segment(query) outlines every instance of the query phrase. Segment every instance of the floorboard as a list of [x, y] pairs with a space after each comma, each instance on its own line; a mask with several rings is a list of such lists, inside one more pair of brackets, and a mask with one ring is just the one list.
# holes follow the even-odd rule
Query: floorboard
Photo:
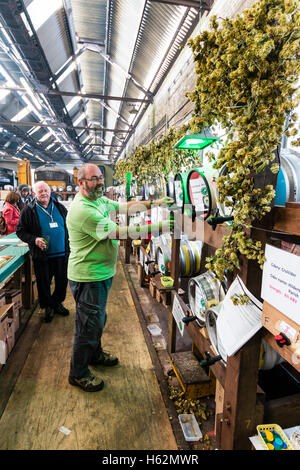
[[[74, 313], [75, 305], [69, 290], [65, 305], [71, 312], [69, 317], [56, 316], [51, 324], [42, 324], [22, 369], [0, 420], [0, 449], [21, 450], [174, 450], [178, 449], [151, 360], [121, 263], [119, 262], [117, 271], [110, 294], [107, 310], [108, 318], [103, 337], [103, 349], [118, 355], [120, 363], [117, 367], [92, 369], [95, 373], [103, 378], [105, 385], [101, 392], [87, 393], [75, 387], [70, 386], [67, 381], [74, 329]], [[61, 425], [71, 431], [69, 436], [59, 431]]]

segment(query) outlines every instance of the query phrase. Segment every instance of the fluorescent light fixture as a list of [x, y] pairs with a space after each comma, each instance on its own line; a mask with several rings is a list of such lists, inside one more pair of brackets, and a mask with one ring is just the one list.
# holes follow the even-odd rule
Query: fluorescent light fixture
[[33, 135], [33, 134], [41, 129], [41, 127], [39, 126], [35, 127], [33, 127], [28, 131], [27, 135], [29, 136]]
[[86, 118], [86, 113], [84, 112], [73, 122], [73, 126], [76, 127], [82, 120]]
[[26, 153], [29, 155], [33, 156], [33, 153], [25, 149], [22, 151]]
[[1, 64], [0, 65], [0, 71], [1, 75], [5, 78], [7, 86], [12, 87], [16, 86], [16, 84], [14, 80], [12, 78], [7, 72]]
[[44, 160], [40, 157], [36, 155], [34, 155], [36, 159], [41, 160], [39, 161], [45, 162], [45, 160]]
[[43, 136], [39, 139], [39, 142], [43, 142], [45, 141], [49, 138], [50, 138], [52, 134], [50, 133], [52, 132], [49, 132]]
[[20, 79], [20, 81], [26, 90], [32, 100], [34, 104], [40, 112], [42, 109], [42, 107], [38, 100], [35, 96], [32, 89], [31, 88], [27, 82], [22, 76]]
[[12, 116], [11, 121], [19, 121], [29, 114], [31, 111], [28, 106], [19, 111], [13, 118]]
[[27, 11], [29, 15], [33, 25], [36, 31], [58, 10], [62, 8], [62, 0], [33, 0], [27, 7]]
[[10, 91], [8, 90], [0, 90], [0, 103], [2, 99], [3, 101], [9, 93], [10, 95]]
[[81, 143], [81, 144], [85, 144], [87, 141], [93, 139], [91, 138], [93, 137], [88, 135]]
[[203, 149], [209, 146], [215, 142], [219, 140], [219, 138], [215, 136], [211, 133], [209, 129], [204, 129], [203, 131], [195, 134], [188, 134], [182, 137], [173, 147], [175, 149], [193, 149], [198, 150]]
[[49, 150], [50, 149], [57, 144], [56, 143], [55, 141], [54, 143], [52, 143], [45, 148], [45, 150]]
[[71, 100], [70, 101], [66, 106], [67, 111], [70, 112], [70, 111], [81, 99], [82, 98], [77, 96], [75, 97]]
[[56, 81], [57, 86], [58, 85], [63, 81], [64, 81], [67, 76], [76, 68], [76, 62], [73, 61], [70, 65]]

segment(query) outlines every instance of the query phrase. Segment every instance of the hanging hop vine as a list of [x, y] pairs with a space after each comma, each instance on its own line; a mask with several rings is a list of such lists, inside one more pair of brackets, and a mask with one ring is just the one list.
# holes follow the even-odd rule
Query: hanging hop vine
[[275, 192], [272, 185], [256, 189], [253, 178], [268, 167], [276, 174], [279, 170], [278, 164], [273, 163], [275, 156], [274, 151], [280, 143], [287, 116], [290, 116], [285, 134], [294, 137], [293, 144], [300, 145], [296, 127], [297, 115], [293, 112], [300, 100], [295, 87], [300, 71], [299, 55], [300, 45], [300, 19], [299, 4], [297, 0], [262, 0], [255, 3], [251, 8], [232, 20], [212, 18], [210, 24], [211, 29], [190, 40], [189, 44], [193, 51], [197, 77], [195, 90], [187, 96], [195, 103], [193, 119], [188, 123], [192, 132], [197, 132], [206, 127], [221, 124], [227, 135], [226, 145], [219, 153], [215, 168], [226, 166], [227, 171], [218, 180], [217, 184], [220, 195], [219, 200], [233, 208], [234, 220], [230, 236], [224, 238], [223, 247], [216, 251], [215, 256], [207, 259], [207, 268], [214, 271], [223, 280], [226, 268], [233, 271], [239, 268], [239, 254], [243, 254], [250, 259], [256, 259], [262, 267], [264, 260], [264, 250], [260, 243], [246, 237], [245, 229], [256, 219], [260, 219], [270, 211]]

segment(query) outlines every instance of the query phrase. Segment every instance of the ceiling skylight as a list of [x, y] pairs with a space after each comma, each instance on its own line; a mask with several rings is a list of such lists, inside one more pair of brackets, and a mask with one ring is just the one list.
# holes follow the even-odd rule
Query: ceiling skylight
[[62, 8], [62, 0], [34, 0], [27, 6], [27, 11], [29, 15], [33, 25], [36, 31], [58, 10]]

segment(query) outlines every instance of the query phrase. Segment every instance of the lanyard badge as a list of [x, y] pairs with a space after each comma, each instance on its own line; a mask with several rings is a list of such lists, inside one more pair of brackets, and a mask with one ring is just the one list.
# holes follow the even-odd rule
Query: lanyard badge
[[50, 213], [43, 207], [37, 202], [37, 203], [40, 208], [41, 209], [50, 217], [51, 221], [49, 224], [50, 228], [57, 228], [58, 226], [57, 221], [56, 223], [53, 219], [52, 213], [53, 214], [54, 203], [52, 201], [51, 213]]

